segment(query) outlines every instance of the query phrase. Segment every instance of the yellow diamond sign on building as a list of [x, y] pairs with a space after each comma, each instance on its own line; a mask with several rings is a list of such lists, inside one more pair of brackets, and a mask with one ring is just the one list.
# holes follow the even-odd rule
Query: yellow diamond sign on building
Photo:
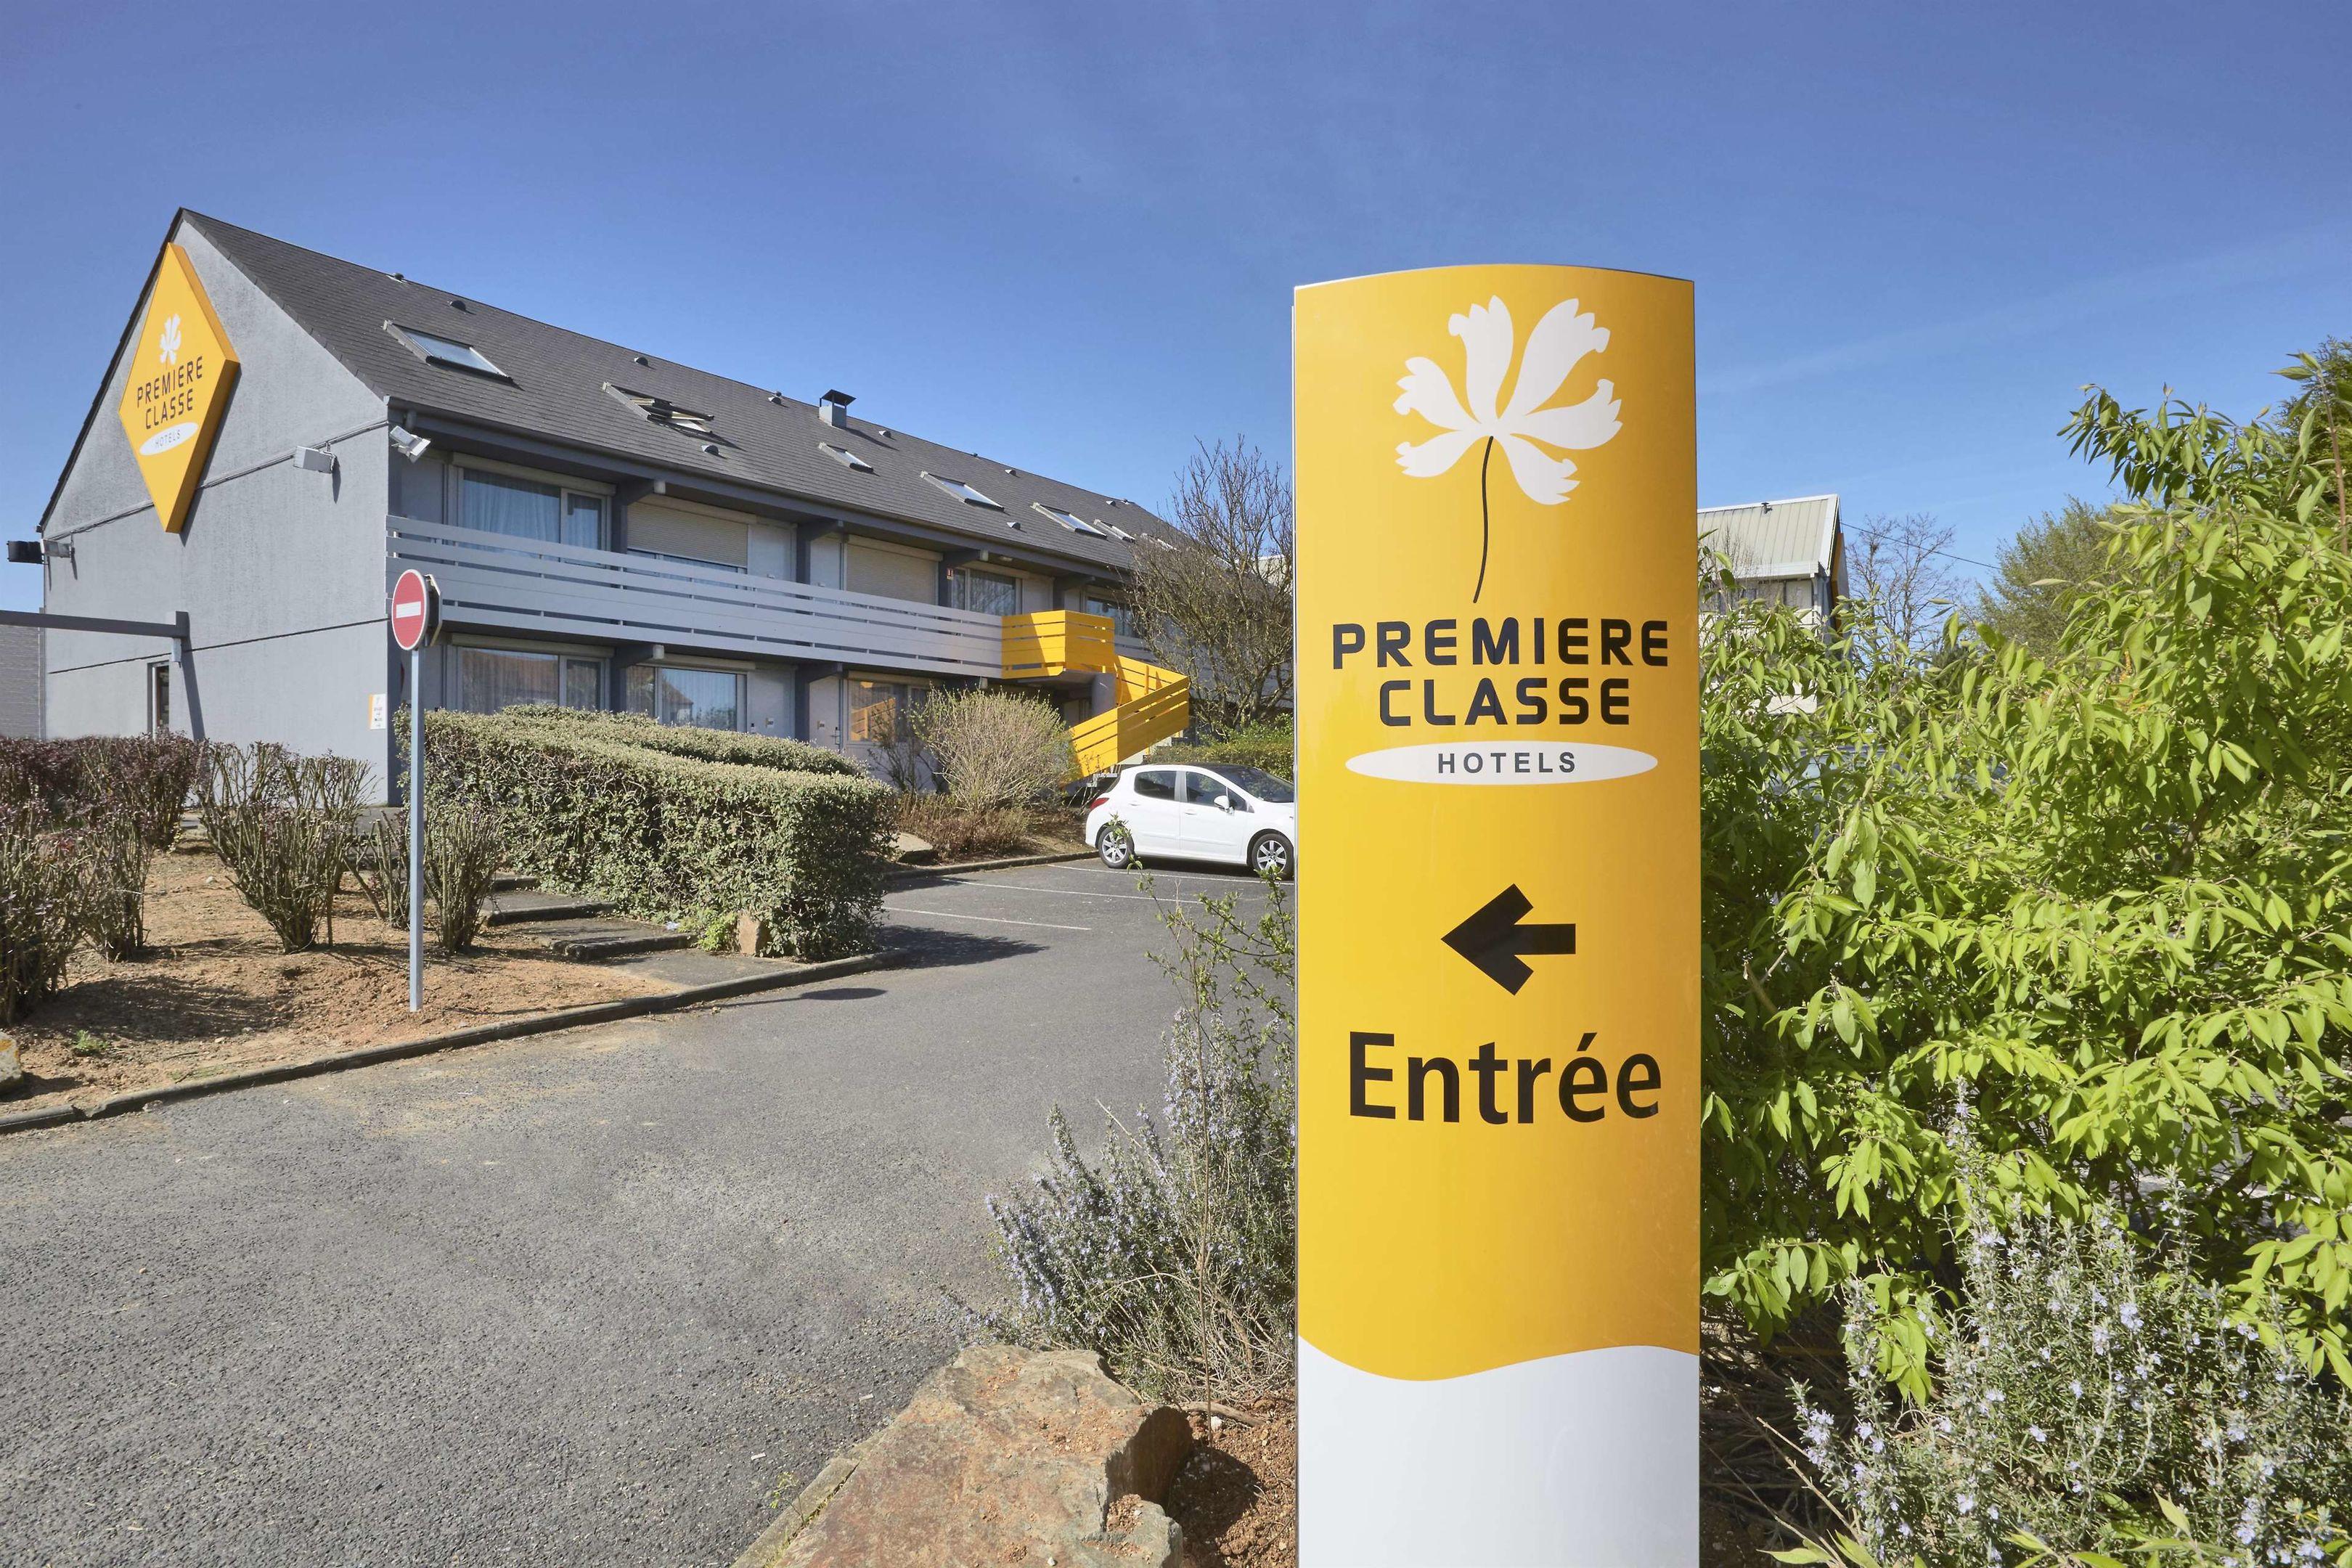
[[133, 351], [130, 374], [118, 414], [164, 530], [180, 531], [201, 479], [240, 364], [184, 248], [170, 243], [160, 258]]

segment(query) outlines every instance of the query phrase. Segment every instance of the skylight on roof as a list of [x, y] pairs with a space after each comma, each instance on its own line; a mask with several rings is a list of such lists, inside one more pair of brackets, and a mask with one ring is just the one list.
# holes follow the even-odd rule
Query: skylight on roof
[[1035, 501], [1033, 506], [1038, 512], [1070, 531], [1097, 538], [1107, 537], [1101, 528], [1066, 510]]
[[696, 436], [713, 436], [712, 416], [686, 408], [660, 396], [638, 393], [607, 382], [604, 388], [620, 401], [634, 408], [650, 422]]
[[1134, 542], [1136, 536], [1116, 524], [1105, 523], [1105, 527], [1112, 536], [1122, 542]]
[[875, 471], [872, 464], [860, 456], [846, 449], [830, 443], [819, 442], [820, 449], [844, 466], [854, 470], [869, 473]]
[[1000, 510], [1003, 510], [1000, 503], [971, 486], [956, 479], [925, 471], [922, 477], [945, 493], [968, 504]]
[[387, 321], [384, 329], [425, 363], [477, 373], [504, 380], [510, 380], [501, 369], [474, 346], [456, 340]]

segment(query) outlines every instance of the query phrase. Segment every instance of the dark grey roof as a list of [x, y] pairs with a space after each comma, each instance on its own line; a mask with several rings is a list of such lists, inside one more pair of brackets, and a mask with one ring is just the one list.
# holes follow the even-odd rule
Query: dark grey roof
[[[974, 539], [1119, 571], [1130, 561], [1127, 544], [1075, 532], [1033, 510], [1039, 501], [1100, 525], [1117, 524], [1139, 535], [1182, 535], [1143, 508], [851, 416], [845, 429], [822, 422], [814, 405], [517, 315], [465, 295], [317, 253], [197, 213], [181, 215], [376, 395], [406, 405], [846, 509], [930, 525]], [[387, 322], [464, 342], [481, 352], [509, 379], [425, 362], [384, 328]], [[608, 388], [651, 396], [710, 417], [709, 436], [653, 422]], [[965, 483], [1003, 505], [1001, 512], [952, 498], [925, 479], [925, 472]], [[820, 449], [826, 441], [863, 457], [874, 471], [855, 470]]]

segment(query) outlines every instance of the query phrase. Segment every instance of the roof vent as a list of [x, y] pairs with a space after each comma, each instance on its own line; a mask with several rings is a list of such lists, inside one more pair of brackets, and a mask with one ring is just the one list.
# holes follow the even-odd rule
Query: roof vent
[[451, 298], [448, 302], [450, 306], [460, 310], [466, 310], [469, 308], [465, 300], [461, 298]]
[[768, 396], [767, 401], [772, 405], [782, 405], [785, 400], [780, 392], [772, 392]]
[[633, 355], [634, 363], [643, 366], [649, 365], [649, 359], [641, 353]]
[[405, 282], [404, 274], [395, 271], [388, 275], [391, 279], [396, 281]]
[[818, 411], [821, 418], [826, 423], [836, 427], [848, 428], [847, 408], [855, 400], [854, 396], [837, 389], [827, 389], [818, 400]]

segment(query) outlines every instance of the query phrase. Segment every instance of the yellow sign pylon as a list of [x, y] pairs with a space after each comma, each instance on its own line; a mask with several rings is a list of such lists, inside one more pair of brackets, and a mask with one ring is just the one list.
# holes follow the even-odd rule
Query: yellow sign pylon
[[1296, 295], [1297, 699], [1301, 830], [1324, 851], [1300, 883], [1300, 1556], [1309, 1568], [1443, 1563], [1676, 1564], [1696, 1563], [1698, 1338], [1698, 791], [1692, 293], [1687, 282], [1615, 271], [1502, 266], [1430, 269], [1304, 288]]

